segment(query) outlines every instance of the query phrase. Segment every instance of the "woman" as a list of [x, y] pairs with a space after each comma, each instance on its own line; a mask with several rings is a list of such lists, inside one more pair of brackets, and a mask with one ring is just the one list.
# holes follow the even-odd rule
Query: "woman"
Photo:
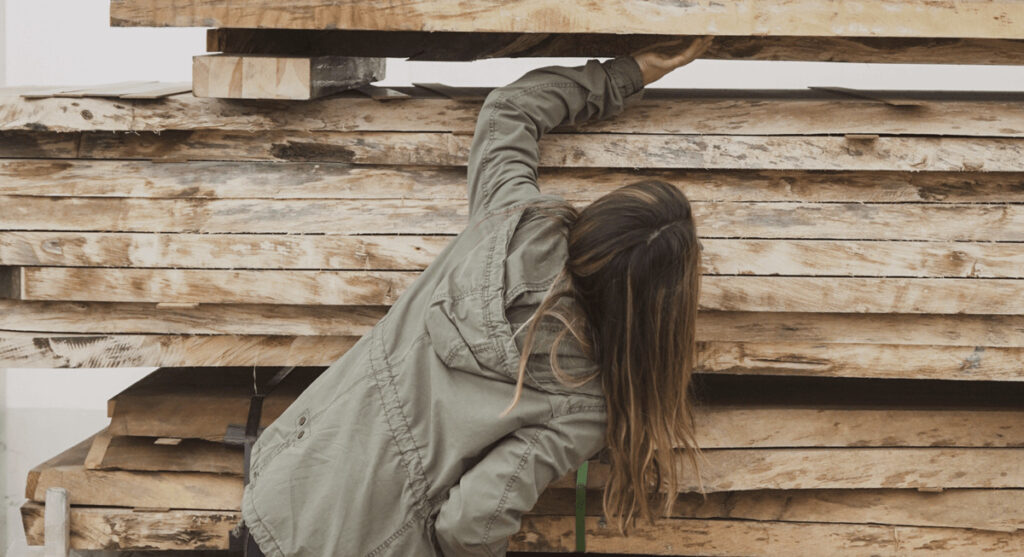
[[331, 366], [261, 435], [252, 452], [251, 479], [244, 492], [241, 515], [254, 540], [267, 556], [504, 555], [511, 535], [520, 530], [522, 513], [531, 509], [546, 486], [607, 447], [612, 471], [603, 497], [605, 513], [621, 531], [638, 516], [651, 519], [658, 484], [674, 495], [683, 453], [697, 466], [688, 391], [694, 355], [694, 323], [699, 285], [699, 247], [688, 201], [676, 187], [654, 180], [623, 186], [578, 212], [559, 197], [542, 194], [537, 184], [538, 139], [556, 125], [610, 117], [641, 97], [644, 86], [700, 55], [711, 41], [706, 36], [665, 55], [652, 50], [578, 67], [542, 67], [489, 94], [479, 115], [468, 166], [469, 225], [408, 288], [379, 323]]

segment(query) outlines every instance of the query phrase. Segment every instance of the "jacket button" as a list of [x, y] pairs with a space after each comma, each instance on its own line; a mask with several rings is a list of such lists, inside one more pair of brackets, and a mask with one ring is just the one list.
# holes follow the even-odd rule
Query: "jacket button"
[[300, 439], [304, 436], [304, 430], [300, 430], [297, 435], [297, 438]]
[[298, 423], [301, 426], [305, 424], [306, 422], [306, 416], [305, 418], [304, 416], [299, 418]]

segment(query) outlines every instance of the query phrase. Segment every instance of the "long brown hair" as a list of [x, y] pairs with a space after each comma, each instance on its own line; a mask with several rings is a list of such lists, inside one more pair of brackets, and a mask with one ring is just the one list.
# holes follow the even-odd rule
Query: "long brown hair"
[[[594, 377], [570, 378], [559, 370], [555, 346], [571, 333], [598, 366], [608, 411], [606, 442], [611, 471], [602, 497], [604, 514], [623, 535], [639, 516], [654, 524], [652, 509], [661, 498], [663, 515], [668, 516], [680, 491], [685, 453], [693, 467], [701, 494], [705, 493], [698, 458], [704, 459], [694, 435], [693, 399], [690, 387], [696, 347], [695, 332], [701, 272], [701, 250], [689, 202], [680, 189], [660, 180], [644, 180], [610, 191], [580, 211], [568, 203], [549, 202], [536, 207], [546, 214], [563, 222], [568, 233], [568, 261], [529, 320], [520, 361], [515, 396], [506, 414], [520, 399], [528, 356], [539, 324], [547, 317], [557, 320], [564, 327], [555, 338], [550, 351], [550, 365], [557, 378], [565, 384], [577, 386]], [[576, 302], [572, 313], [557, 301], [566, 296]], [[659, 487], [668, 493], [660, 496]]]

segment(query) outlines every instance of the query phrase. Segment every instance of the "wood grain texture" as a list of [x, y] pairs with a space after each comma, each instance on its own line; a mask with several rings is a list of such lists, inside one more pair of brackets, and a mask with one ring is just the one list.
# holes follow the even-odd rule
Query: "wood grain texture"
[[[195, 307], [158, 307], [151, 303], [63, 302], [36, 302], [0, 299], [0, 329], [10, 332], [38, 331], [42, 333], [136, 333], [226, 335], [357, 336], [365, 334], [385, 313], [387, 306], [316, 306], [241, 304], [201, 304]], [[913, 314], [884, 314], [700, 311], [696, 340], [773, 343], [796, 342], [889, 344], [986, 347], [1024, 347], [1024, 315]], [[237, 341], [245, 345], [248, 339], [242, 338]]]
[[[61, 232], [0, 232], [0, 264], [29, 266], [160, 267], [219, 269], [424, 270], [454, 237], [450, 236], [397, 236], [238, 234], [165, 234]], [[1013, 243], [870, 241], [705, 239], [702, 264], [705, 275], [795, 275], [1011, 278], [1024, 278], [1024, 249]]]
[[236, 99], [272, 99], [307, 100], [362, 86], [384, 78], [384, 58], [324, 56], [211, 55], [193, 56], [193, 94], [197, 97]]
[[[158, 269], [110, 269], [63, 267], [18, 267], [21, 273], [21, 300], [142, 302], [331, 305], [391, 305], [420, 274], [414, 271], [314, 271]], [[987, 314], [1009, 315], [1024, 313], [1024, 282], [1000, 279], [723, 276], [703, 276], [699, 305], [702, 310], [811, 312]]]
[[1023, 38], [1024, 6], [1009, 0], [995, 0], [965, 4], [938, 4], [921, 0], [862, 0], [853, 8], [836, 10], [835, 5], [808, 0], [780, 0], [766, 3], [752, 0], [739, 0], [727, 7], [703, 3], [651, 3], [638, 0], [619, 0], [597, 4], [577, 1], [554, 3], [549, 0], [531, 0], [517, 3], [512, 9], [497, 0], [478, 2], [470, 12], [461, 3], [448, 0], [420, 0], [413, 2], [327, 2], [323, 0], [252, 1], [243, 10], [224, 0], [112, 0], [111, 5], [111, 26], [172, 26], [313, 29], [350, 29], [443, 31], [573, 33], [704, 34], [711, 30], [720, 35], [873, 36], [1008, 38]]
[[[0, 196], [0, 213], [6, 230], [43, 230], [133, 232], [332, 234], [380, 234], [453, 235], [464, 231], [468, 221], [467, 203], [463, 200], [381, 199], [377, 200], [231, 199], [164, 199]], [[691, 202], [698, 235], [702, 238], [723, 238], [957, 241], [1024, 242], [1024, 204], [874, 203], [724, 202]], [[581, 209], [587, 204], [573, 201], [573, 205]]]
[[[832, 540], [825, 550], [848, 542], [858, 548], [865, 542], [872, 544], [868, 551], [906, 552], [910, 542], [936, 542], [910, 554], [934, 554], [933, 546], [964, 549], [963, 554], [992, 547], [997, 555], [1003, 550], [1017, 551], [1019, 533], [990, 531], [994, 525], [1016, 524], [998, 516], [999, 509], [1012, 513], [1019, 508], [1019, 490], [960, 490], [935, 493], [889, 490], [861, 490], [834, 492], [756, 492], [727, 494], [736, 507], [722, 511], [734, 520], [683, 519], [660, 522], [657, 528], [646, 526], [629, 538], [620, 541], [653, 545], [649, 538], [666, 530], [688, 538], [688, 544], [714, 543], [723, 555], [733, 555], [722, 544], [748, 547], [747, 555], [769, 555], [788, 554], [819, 555], [806, 546]], [[228, 549], [228, 532], [241, 518], [238, 511], [177, 510], [156, 512], [113, 507], [72, 507], [72, 548], [79, 550], [119, 549], [124, 550], [175, 550]], [[569, 551], [574, 548], [569, 513], [551, 516], [533, 512], [527, 514], [521, 531], [512, 538], [513, 549], [535, 551], [544, 543], [543, 549]], [[43, 505], [29, 501], [20, 508], [29, 544], [42, 544]], [[588, 525], [588, 546], [616, 543], [617, 537], [593, 518]], [[870, 517], [882, 514], [902, 526], [843, 524], [843, 517]], [[765, 516], [785, 500], [785, 517]], [[538, 506], [559, 495], [558, 489], [544, 492]], [[724, 507], [718, 494], [711, 494], [709, 506]], [[900, 546], [888, 540], [882, 531], [899, 535]], [[986, 512], [984, 517], [962, 511], [968, 508]], [[710, 535], [734, 535], [731, 542]], [[548, 539], [566, 537], [559, 546]], [[687, 555], [708, 554], [688, 549]], [[847, 555], [863, 555], [848, 548]], [[954, 528], [931, 528], [927, 526], [958, 526]], [[660, 548], [640, 548], [653, 553]], [[592, 495], [587, 506], [598, 500]], [[760, 522], [743, 521], [749, 516]], [[762, 552], [749, 554], [750, 547]]]
[[230, 475], [187, 472], [176, 473], [87, 470], [83, 464], [92, 441], [90, 437], [30, 471], [26, 486], [26, 498], [38, 502], [44, 501], [46, 489], [50, 487], [65, 487], [68, 491], [72, 505], [118, 506], [133, 507], [237, 510], [242, 496], [242, 478]]
[[[845, 489], [898, 488], [948, 489], [953, 488], [1024, 488], [1024, 468], [1018, 463], [1024, 452], [1022, 448], [880, 448], [788, 448], [760, 449], [713, 449], [702, 452], [706, 460], [702, 475], [704, 489], [709, 492], [761, 489], [808, 489], [839, 488]], [[609, 465], [591, 459], [588, 466], [587, 488], [600, 488], [607, 484]], [[682, 472], [681, 492], [700, 492], [700, 486], [688, 463]], [[575, 486], [576, 476], [574, 471], [552, 482], [551, 487], [568, 488]]]
[[[615, 57], [664, 41], [686, 39], [678, 35], [572, 33], [504, 33], [400, 31], [253, 29], [221, 28], [207, 30], [207, 51], [246, 54], [374, 56], [397, 57], [419, 60], [463, 61], [503, 57]], [[813, 61], [874, 63], [1019, 64], [1024, 56], [1024, 44], [1018, 40], [856, 37], [764, 36], [716, 36], [709, 49], [701, 55], [701, 59]]]
[[[109, 399], [108, 415], [111, 419], [108, 431], [112, 436], [164, 437], [189, 438], [210, 441], [222, 441], [229, 425], [246, 423], [251, 395], [253, 369], [249, 367], [224, 367], [213, 370], [196, 367], [161, 367]], [[259, 427], [266, 427], [284, 411], [319, 374], [323, 368], [298, 367], [294, 370], [265, 398]], [[258, 378], [265, 381], [276, 369], [260, 369], [256, 371]]]
[[[971, 528], [1011, 533], [1024, 527], [1024, 513], [1020, 505], [1024, 490], [1014, 489], [954, 489], [932, 492], [903, 489], [866, 489], [850, 490], [823, 489], [819, 490], [758, 490], [708, 493], [706, 500], [696, 493], [681, 493], [668, 516], [675, 518], [725, 519], [742, 519], [764, 521], [768, 524], [781, 522], [868, 523], [916, 526]], [[536, 505], [527, 514], [532, 517], [575, 515], [575, 490], [551, 488], [543, 492]], [[587, 490], [585, 516], [602, 516], [601, 490]]]
[[[189, 199], [333, 199], [443, 199], [463, 201], [467, 198], [465, 169], [449, 167], [396, 167], [384, 165], [357, 166], [344, 163], [242, 162], [206, 161], [153, 163], [148, 161], [30, 160], [0, 160], [0, 195], [43, 197], [111, 197]], [[1024, 203], [1024, 172], [986, 172], [792, 171], [696, 170], [692, 169], [632, 170], [566, 168], [541, 168], [539, 175], [540, 190], [574, 201], [590, 201], [628, 183], [655, 178], [678, 186], [691, 202], [821, 202]]]
[[148, 437], [130, 437], [116, 436], [111, 438], [109, 444], [95, 463], [85, 462], [86, 469], [109, 470], [122, 470], [160, 472], [204, 472], [208, 473], [242, 475], [243, 471], [243, 455], [241, 446], [232, 447], [222, 443], [193, 439], [184, 439], [177, 445], [172, 446], [155, 444], [155, 439]]
[[[540, 165], [554, 167], [688, 169], [919, 171], [1021, 171], [1024, 148], [1016, 138], [933, 136], [881, 136], [873, 141], [827, 136], [703, 135], [645, 135], [612, 133], [604, 134], [551, 134], [540, 141]], [[472, 135], [418, 132], [316, 132], [270, 131], [257, 135], [242, 132], [213, 130], [173, 131], [156, 134], [146, 133], [122, 135], [111, 132], [50, 133], [28, 134], [18, 131], [0, 132], [0, 153], [6, 158], [108, 159], [278, 161], [336, 162], [367, 164], [465, 166]]]
[[[861, 557], [869, 555], [935, 555], [938, 547], [946, 555], [1016, 555], [1024, 551], [1024, 536], [1014, 533], [979, 531], [960, 528], [941, 528], [863, 524], [784, 523], [737, 520], [666, 519], [653, 526], [644, 524], [625, 537], [608, 525], [602, 525], [597, 517], [585, 518], [588, 552], [647, 555], [687, 555], [707, 557], [727, 557], [737, 555], [753, 557], [818, 557], [822, 555], [841, 557]], [[525, 516], [519, 533], [511, 537], [509, 549], [513, 551], [547, 551], [570, 552], [575, 549], [575, 517], [543, 517]]]
[[[675, 89], [645, 89], [642, 99], [614, 118], [557, 126], [550, 133], [704, 134], [719, 135], [830, 135], [859, 133], [893, 135], [945, 135], [995, 137], [1021, 137], [1024, 133], [1024, 112], [1020, 108], [1024, 93], [1011, 91], [864, 90], [872, 99], [826, 90]], [[407, 98], [382, 102], [351, 91], [303, 103], [265, 100], [225, 101], [183, 94], [155, 101], [88, 98], [77, 99], [57, 98], [25, 99], [12, 90], [0, 88], [0, 130], [33, 132], [215, 130], [233, 131], [430, 132], [473, 133], [484, 98], [495, 88], [481, 87], [460, 88], [468, 98], [453, 100], [419, 87], [397, 87]], [[902, 103], [906, 106], [892, 106], [882, 101]]]
[[7, 367], [82, 368], [172, 366], [281, 365], [319, 365], [332, 362], [346, 352], [359, 338], [349, 336], [240, 336], [202, 335], [102, 334], [96, 335], [70, 334], [52, 335], [29, 332], [0, 331], [0, 365]]
[[[71, 506], [71, 548], [75, 550], [105, 550], [176, 551], [227, 550], [230, 532], [241, 519], [240, 511], [175, 510], [157, 511], [115, 507], [97, 507]], [[21, 512], [27, 543], [31, 545], [42, 545], [44, 537], [44, 508], [42, 504], [29, 501], [21, 506]], [[189, 553], [198, 557], [203, 553]]]

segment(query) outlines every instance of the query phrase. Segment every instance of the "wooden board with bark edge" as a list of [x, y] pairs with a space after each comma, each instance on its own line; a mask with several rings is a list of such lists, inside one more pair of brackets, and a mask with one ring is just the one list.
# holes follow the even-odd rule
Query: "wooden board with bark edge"
[[26, 498], [38, 502], [44, 502], [46, 490], [50, 487], [62, 487], [67, 488], [72, 505], [116, 506], [158, 508], [214, 509], [237, 510], [242, 496], [242, 482], [239, 476], [193, 472], [148, 472], [89, 470], [83, 465], [92, 443], [92, 436], [29, 471], [26, 486]]
[[[20, 300], [135, 302], [207, 304], [218, 303], [328, 305], [391, 305], [421, 274], [414, 271], [311, 271], [87, 268], [71, 267], [15, 267], [15, 281], [20, 283]], [[985, 314], [1011, 315], [1024, 313], [1024, 281], [975, 278], [885, 278], [829, 277], [729, 276], [712, 275], [702, 277], [701, 310], [810, 312]]]
[[[303, 336], [213, 335], [48, 334], [0, 331], [0, 363], [6, 367], [88, 368], [103, 367], [188, 366], [323, 366], [330, 365], [358, 341], [358, 337]], [[784, 375], [818, 377], [908, 378], [966, 381], [1022, 381], [1019, 365], [1022, 348], [955, 347], [888, 344], [741, 343], [725, 341], [709, 341], [699, 347], [697, 371], [704, 373], [754, 375]], [[920, 356], [920, 361], [905, 358]]]
[[[358, 234], [453, 235], [463, 232], [468, 224], [468, 207], [465, 200], [382, 199], [378, 200], [330, 200], [166, 199], [0, 196], [0, 207], [12, 207], [15, 211], [3, 215], [5, 230], [73, 231], [282, 234]], [[810, 203], [788, 202], [729, 202], [693, 201], [691, 205], [700, 238], [720, 238], [955, 241], [1024, 242], [1024, 204], [1006, 203], [951, 204], [947, 203]], [[581, 210], [585, 203], [572, 203]]]
[[[145, 333], [171, 335], [190, 334], [213, 335], [361, 336], [386, 314], [387, 306], [325, 306], [234, 304], [200, 304], [194, 307], [159, 307], [151, 303], [28, 301], [0, 299], [0, 330], [7, 332], [134, 334]], [[1024, 347], [1024, 315], [816, 313], [784, 312], [741, 312], [705, 310], [699, 313], [700, 325], [696, 333], [698, 341], [851, 343], [989, 347]]]
[[[705, 472], [705, 487], [708, 492], [762, 489], [972, 488], [1024, 488], [1024, 473], [1019, 465], [1024, 448], [823, 448], [814, 449], [711, 449], [704, 452], [709, 464]], [[242, 481], [240, 476], [194, 472], [139, 472], [119, 470], [87, 470], [83, 464], [93, 439], [89, 438], [30, 471], [26, 487], [26, 498], [41, 503], [48, 487], [65, 487], [74, 505], [238, 510], [241, 501]], [[607, 466], [593, 460], [587, 488], [599, 488], [606, 482]], [[553, 482], [550, 487], [564, 488], [576, 485], [574, 472]], [[684, 476], [683, 491], [696, 491], [698, 487]]]
[[[862, 90], [875, 100], [832, 91], [796, 90], [646, 89], [641, 100], [613, 118], [556, 126], [550, 134], [579, 133], [754, 135], [830, 135], [855, 134], [908, 135], [945, 135], [1017, 138], [1024, 136], [1024, 113], [1020, 109], [1024, 93], [1009, 91], [954, 91]], [[474, 100], [454, 100], [439, 96], [427, 97], [416, 88], [398, 88], [411, 96], [383, 103], [351, 92], [301, 103], [250, 100], [228, 102], [180, 94], [156, 101], [93, 98], [73, 99], [62, 98], [22, 99], [15, 90], [0, 88], [0, 130], [42, 132], [148, 131], [152, 132], [210, 130], [234, 131], [359, 132], [451, 132], [473, 134], [485, 96], [495, 88], [467, 88]], [[907, 104], [893, 107], [878, 99]]]
[[[1008, 533], [956, 528], [940, 528], [867, 524], [839, 524], [772, 522], [737, 520], [666, 519], [655, 526], [644, 525], [632, 531], [631, 536], [622, 536], [609, 525], [603, 525], [598, 517], [586, 517], [585, 522], [588, 552], [728, 557], [739, 555], [754, 557], [818, 557], [825, 555], [840, 557], [862, 557], [868, 555], [935, 555], [936, 548], [943, 548], [947, 555], [1020, 555], [1024, 550], [1024, 536], [1020, 532]], [[510, 538], [509, 549], [513, 551], [548, 551], [569, 552], [575, 549], [575, 517], [540, 517], [525, 515], [521, 530]]]
[[938, 4], [921, 0], [864, 0], [854, 9], [838, 10], [832, 4], [809, 0], [737, 0], [724, 11], [720, 6], [701, 3], [653, 4], [639, 0], [618, 0], [601, 4], [531, 0], [511, 7], [497, 0], [478, 2], [470, 12], [461, 3], [450, 0], [421, 0], [411, 3], [361, 1], [341, 3], [319, 0], [296, 0], [288, 1], [252, 0], [241, 11], [227, 0], [111, 0], [110, 15], [111, 26], [151, 26], [310, 29], [342, 29], [558, 33], [627, 33], [704, 35], [711, 29], [719, 35], [869, 36], [924, 37], [1024, 38], [1024, 6], [1010, 0], [994, 0], [964, 4]]
[[[709, 492], [706, 500], [698, 493], [680, 493], [669, 514], [673, 518], [742, 519], [771, 522], [874, 523], [909, 526], [933, 526], [968, 528], [1012, 533], [1024, 531], [1024, 508], [1021, 504], [1024, 490], [1012, 489], [950, 489], [938, 491], [922, 491], [910, 489], [856, 489], [768, 490]], [[575, 490], [550, 488], [543, 492], [537, 503], [527, 514], [533, 516], [570, 516], [575, 514]], [[603, 515], [602, 490], [587, 490], [585, 515], [599, 517]]]
[[[681, 35], [559, 33], [547, 34], [401, 31], [257, 29], [220, 28], [207, 30], [207, 51], [243, 54], [375, 56], [407, 58], [419, 61], [461, 61], [505, 57], [614, 57], [658, 43], [689, 38]], [[856, 37], [744, 36], [716, 36], [709, 49], [701, 55], [701, 59], [814, 61], [872, 63], [991, 64], [1016, 65], [1024, 58], [1024, 44], [1016, 40]]]
[[[404, 236], [257, 234], [158, 234], [136, 233], [0, 231], [0, 264], [17, 266], [121, 267], [215, 269], [424, 270], [454, 237], [450, 236]], [[843, 276], [977, 278], [1024, 278], [1024, 249], [1013, 243], [951, 242], [722, 239], [703, 239], [702, 266], [705, 275], [750, 275]]]
[[[833, 488], [852, 489], [885, 488], [949, 489], [954, 488], [1011, 488], [1024, 487], [1024, 467], [1020, 464], [1024, 448], [782, 448], [760, 449], [710, 449], [702, 452], [706, 458], [702, 475], [704, 489], [709, 492], [761, 489], [816, 489]], [[587, 488], [601, 488], [608, 482], [609, 466], [597, 460], [590, 460]], [[682, 473], [681, 492], [696, 492], [701, 489], [687, 461]], [[574, 471], [554, 481], [550, 487], [567, 488], [575, 487], [576, 475]]]
[[[1024, 145], [1018, 138], [937, 136], [881, 136], [868, 140], [854, 136], [678, 135], [608, 134], [550, 134], [540, 141], [540, 166], [604, 168], [676, 168], [778, 170], [940, 171], [1021, 171]], [[160, 133], [119, 134], [115, 132], [32, 133], [20, 131], [0, 132], [0, 153], [6, 158], [105, 159], [186, 160], [285, 161], [308, 161], [425, 166], [465, 166], [473, 135], [415, 132], [326, 132], [270, 131], [256, 135], [246, 132], [211, 130], [182, 131], [171, 130]]]
[[243, 452], [241, 446], [231, 446], [217, 442], [194, 439], [177, 439], [178, 443], [173, 445], [156, 444], [156, 438], [144, 437], [108, 437], [104, 443], [102, 434], [96, 437], [84, 467], [91, 470], [121, 470], [151, 472], [202, 472], [207, 473], [243, 475]]
[[[1024, 550], [1021, 532], [1009, 532], [963, 527], [946, 527], [805, 521], [668, 518], [653, 526], [642, 526], [628, 538], [620, 538], [594, 516], [586, 518], [588, 547], [592, 551], [619, 551], [667, 554], [682, 546], [687, 555], [735, 555], [738, 550], [744, 555], [773, 556], [780, 554], [817, 557], [825, 550], [830, 555], [865, 555], [864, 547], [872, 554], [933, 555], [936, 547], [997, 555], [1015, 555]], [[228, 531], [242, 519], [239, 511], [138, 511], [122, 508], [72, 506], [72, 548], [78, 550], [201, 550], [227, 550]], [[570, 516], [552, 516], [526, 513], [520, 531], [512, 536], [510, 549], [514, 551], [572, 551], [574, 547], [574, 519]], [[22, 516], [29, 545], [43, 544], [43, 505], [30, 502], [22, 506]], [[990, 501], [985, 495], [997, 496], [1009, 490], [986, 490], [980, 501]], [[891, 515], [904, 509], [884, 507], [880, 511]]]
[[[246, 424], [250, 400], [253, 369], [248, 367], [221, 367], [214, 369], [194, 367], [161, 367], [108, 400], [107, 411], [110, 423], [106, 431], [112, 436], [165, 437], [222, 441], [229, 426]], [[266, 427], [283, 412], [320, 373], [318, 368], [298, 367], [264, 399], [259, 427]], [[256, 370], [261, 380], [266, 380], [277, 368]]]
[[[399, 167], [384, 165], [354, 165], [340, 163], [195, 161], [154, 163], [149, 161], [0, 159], [0, 196], [204, 199], [316, 199], [320, 200], [391, 199], [467, 200], [465, 169], [454, 167]], [[707, 171], [691, 169], [631, 170], [569, 168], [541, 168], [538, 185], [543, 193], [558, 195], [574, 202], [589, 201], [627, 184], [651, 178], [666, 181], [680, 188], [691, 202], [720, 202], [994, 203], [1024, 203], [1024, 172], [956, 172], [728, 170]]]

